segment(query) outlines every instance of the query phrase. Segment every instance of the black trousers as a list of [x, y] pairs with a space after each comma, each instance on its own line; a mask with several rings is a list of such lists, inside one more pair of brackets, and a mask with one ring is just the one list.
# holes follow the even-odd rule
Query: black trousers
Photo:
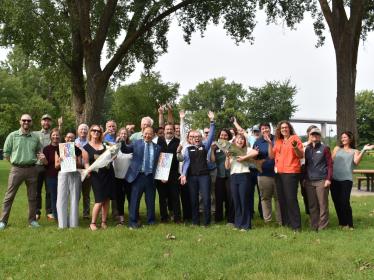
[[234, 223], [235, 215], [235, 211], [232, 197], [230, 187], [230, 181], [229, 177], [224, 177], [224, 178], [216, 176], [215, 191], [215, 222], [219, 222], [223, 220], [224, 218], [224, 208], [225, 210], [225, 216], [228, 223]]
[[285, 173], [281, 174], [276, 174], [276, 186], [282, 221], [282, 226], [288, 226], [295, 230], [301, 229], [301, 217], [300, 210], [297, 197], [298, 189], [299, 178], [299, 174], [295, 173]]
[[305, 213], [308, 215], [310, 214], [309, 209], [309, 204], [307, 196], [307, 192], [304, 185], [305, 177], [305, 165], [302, 165], [301, 168], [300, 184], [301, 188], [301, 196], [302, 194], [305, 209]]
[[258, 178], [257, 180], [258, 174], [258, 172], [256, 168], [250, 168], [249, 178], [251, 187], [250, 190], [251, 201], [250, 206], [250, 213], [252, 220], [254, 217], [255, 212], [254, 207], [254, 202], [255, 190], [257, 187], [258, 197], [258, 203], [257, 207], [259, 214], [260, 218], [263, 219], [262, 207], [261, 202], [261, 197], [258, 184]]
[[174, 216], [174, 222], [181, 222], [181, 205], [180, 200], [179, 185], [177, 179], [174, 180], [171, 180], [165, 183], [160, 181], [156, 181], [157, 190], [159, 195], [159, 202], [161, 221], [168, 221], [169, 219], [168, 209], [169, 203]]
[[128, 211], [130, 211], [131, 191], [131, 184], [126, 181], [125, 179], [121, 179], [115, 178], [116, 186], [116, 197], [118, 216], [124, 216], [124, 209], [125, 201], [127, 198], [128, 206]]
[[179, 184], [180, 193], [182, 208], [183, 221], [189, 221], [192, 219], [192, 215], [191, 202], [190, 193], [188, 185], [183, 185]]
[[45, 166], [37, 166], [38, 170], [37, 187], [36, 200], [37, 198], [37, 207], [36, 214], [40, 215], [41, 214], [42, 206], [42, 193], [43, 185], [45, 185], [45, 206], [46, 214], [50, 214], [52, 213], [51, 202], [51, 198], [49, 188], [47, 188], [46, 183], [46, 171], [44, 167]]
[[332, 180], [331, 188], [330, 189], [332, 198], [338, 218], [339, 225], [353, 227], [353, 223], [352, 210], [350, 203], [350, 196], [352, 188], [353, 182], [348, 180], [340, 181]]

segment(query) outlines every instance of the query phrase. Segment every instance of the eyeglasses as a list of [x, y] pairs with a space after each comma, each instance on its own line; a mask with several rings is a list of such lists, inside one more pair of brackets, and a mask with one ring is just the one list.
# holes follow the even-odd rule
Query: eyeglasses
[[208, 135], [209, 133], [209, 131], [205, 131], [204, 134]]
[[91, 132], [100, 133], [101, 134], [102, 133], [101, 130], [92, 129]]
[[30, 119], [23, 119], [20, 121], [25, 122], [29, 123], [33, 121]]

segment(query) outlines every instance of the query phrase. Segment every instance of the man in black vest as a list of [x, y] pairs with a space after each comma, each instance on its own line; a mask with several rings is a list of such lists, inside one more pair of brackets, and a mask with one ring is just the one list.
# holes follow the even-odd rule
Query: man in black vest
[[157, 181], [157, 188], [159, 195], [159, 204], [160, 208], [161, 222], [166, 222], [169, 220], [168, 209], [168, 202], [174, 215], [174, 222], [178, 224], [181, 220], [181, 210], [179, 188], [178, 180], [179, 176], [179, 163], [177, 159], [177, 149], [179, 145], [180, 140], [175, 137], [175, 130], [173, 124], [166, 124], [164, 131], [165, 131], [165, 140], [163, 137], [159, 137], [157, 142], [161, 147], [161, 153], [169, 153], [173, 154], [173, 157], [168, 180], [166, 181]]
[[203, 199], [204, 209], [204, 226], [209, 226], [211, 219], [211, 207], [210, 184], [210, 173], [207, 164], [207, 155], [214, 138], [215, 127], [214, 120], [214, 113], [209, 111], [208, 116], [210, 120], [210, 130], [207, 141], [203, 143], [202, 140], [202, 134], [198, 131], [191, 131], [189, 135], [193, 138], [193, 142], [191, 146], [187, 147], [183, 155], [184, 161], [181, 178], [181, 184], [184, 185], [188, 182], [188, 187], [190, 191], [191, 198], [192, 218], [192, 222], [195, 226], [200, 224], [199, 213], [199, 191]]

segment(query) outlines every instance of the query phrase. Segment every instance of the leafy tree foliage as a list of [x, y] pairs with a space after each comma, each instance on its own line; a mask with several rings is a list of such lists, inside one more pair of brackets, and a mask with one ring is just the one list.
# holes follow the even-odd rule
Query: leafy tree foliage
[[[168, 44], [167, 35], [172, 17], [183, 27], [185, 39], [188, 43], [193, 32], [198, 31], [203, 33], [209, 23], [217, 24], [221, 21], [228, 34], [237, 41], [252, 40], [251, 35], [255, 24], [256, 0], [162, 0], [158, 1], [138, 0], [99, 0], [95, 1], [87, 0], [2, 0], [0, 7], [0, 44], [8, 46], [18, 45], [37, 62], [42, 65], [62, 67], [69, 72], [70, 81], [77, 121], [97, 122], [100, 118], [107, 87], [111, 78], [124, 78], [133, 71], [136, 63], [141, 61], [148, 70], [156, 63], [158, 57], [167, 51]], [[100, 58], [104, 56], [108, 59], [105, 65]]]
[[374, 140], [374, 90], [363, 90], [365, 91], [358, 92], [356, 96], [356, 109], [358, 128], [359, 139], [359, 143], [362, 144], [372, 143]]
[[218, 128], [231, 127], [230, 116], [235, 116], [243, 127], [248, 127], [251, 125], [249, 112], [247, 105], [248, 92], [243, 88], [241, 84], [235, 83], [226, 83], [225, 78], [221, 77], [198, 84], [195, 89], [189, 91], [187, 95], [183, 96], [180, 102], [180, 107], [186, 111], [186, 122], [192, 126], [192, 128], [202, 128], [210, 125], [207, 115], [208, 111], [213, 111], [215, 114], [216, 123]]
[[71, 106], [71, 100], [65, 96], [70, 94], [69, 89], [66, 85], [66, 79], [63, 77], [58, 78], [54, 73], [45, 69], [41, 69], [31, 63], [20, 49], [15, 49], [8, 57], [7, 61], [0, 66], [0, 147], [7, 136], [10, 132], [19, 128], [19, 118], [24, 113], [29, 113], [33, 119], [33, 130], [40, 130], [40, 119], [43, 114], [47, 113], [51, 114], [55, 121], [53, 125], [57, 125], [57, 118], [63, 115], [65, 129], [74, 129], [74, 115]]
[[259, 87], [250, 87], [250, 91], [248, 99], [248, 109], [250, 112], [250, 117], [254, 123], [269, 122], [274, 126], [281, 120], [289, 120], [293, 114], [297, 110], [297, 106], [294, 103], [294, 99], [297, 92], [296, 86], [292, 85], [289, 79], [283, 82], [276, 81], [270, 82], [266, 82], [266, 85]]
[[316, 46], [321, 46], [325, 40], [324, 31], [326, 22], [329, 29], [335, 52], [337, 69], [337, 115], [336, 115], [338, 135], [345, 130], [353, 131], [357, 136], [356, 115], [354, 103], [355, 99], [356, 67], [360, 38], [365, 39], [368, 33], [374, 29], [374, 0], [335, 0], [331, 1], [325, 0], [259, 0], [260, 9], [264, 9], [267, 13], [269, 22], [277, 22], [278, 18], [284, 19], [287, 25], [292, 28], [303, 19], [306, 12], [309, 12], [315, 20], [314, 25], [314, 29], [319, 39]]
[[158, 120], [158, 110], [159, 106], [169, 103], [174, 106], [178, 96], [179, 84], [175, 83], [166, 83], [162, 82], [160, 74], [152, 72], [148, 74], [142, 74], [139, 81], [131, 84], [120, 87], [114, 92], [112, 110], [113, 118], [119, 121], [121, 125], [124, 125], [130, 123], [140, 126], [140, 119], [145, 116], [150, 116], [155, 122], [155, 126], [157, 126]]

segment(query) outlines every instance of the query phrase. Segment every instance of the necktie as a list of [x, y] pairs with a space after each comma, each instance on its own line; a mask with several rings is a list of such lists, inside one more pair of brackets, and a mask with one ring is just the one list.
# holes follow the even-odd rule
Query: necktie
[[151, 161], [150, 156], [151, 158], [150, 153], [150, 145], [149, 143], [145, 143], [145, 159], [144, 157], [145, 162], [145, 166], [144, 170], [146, 174], [147, 175], [152, 173]]

